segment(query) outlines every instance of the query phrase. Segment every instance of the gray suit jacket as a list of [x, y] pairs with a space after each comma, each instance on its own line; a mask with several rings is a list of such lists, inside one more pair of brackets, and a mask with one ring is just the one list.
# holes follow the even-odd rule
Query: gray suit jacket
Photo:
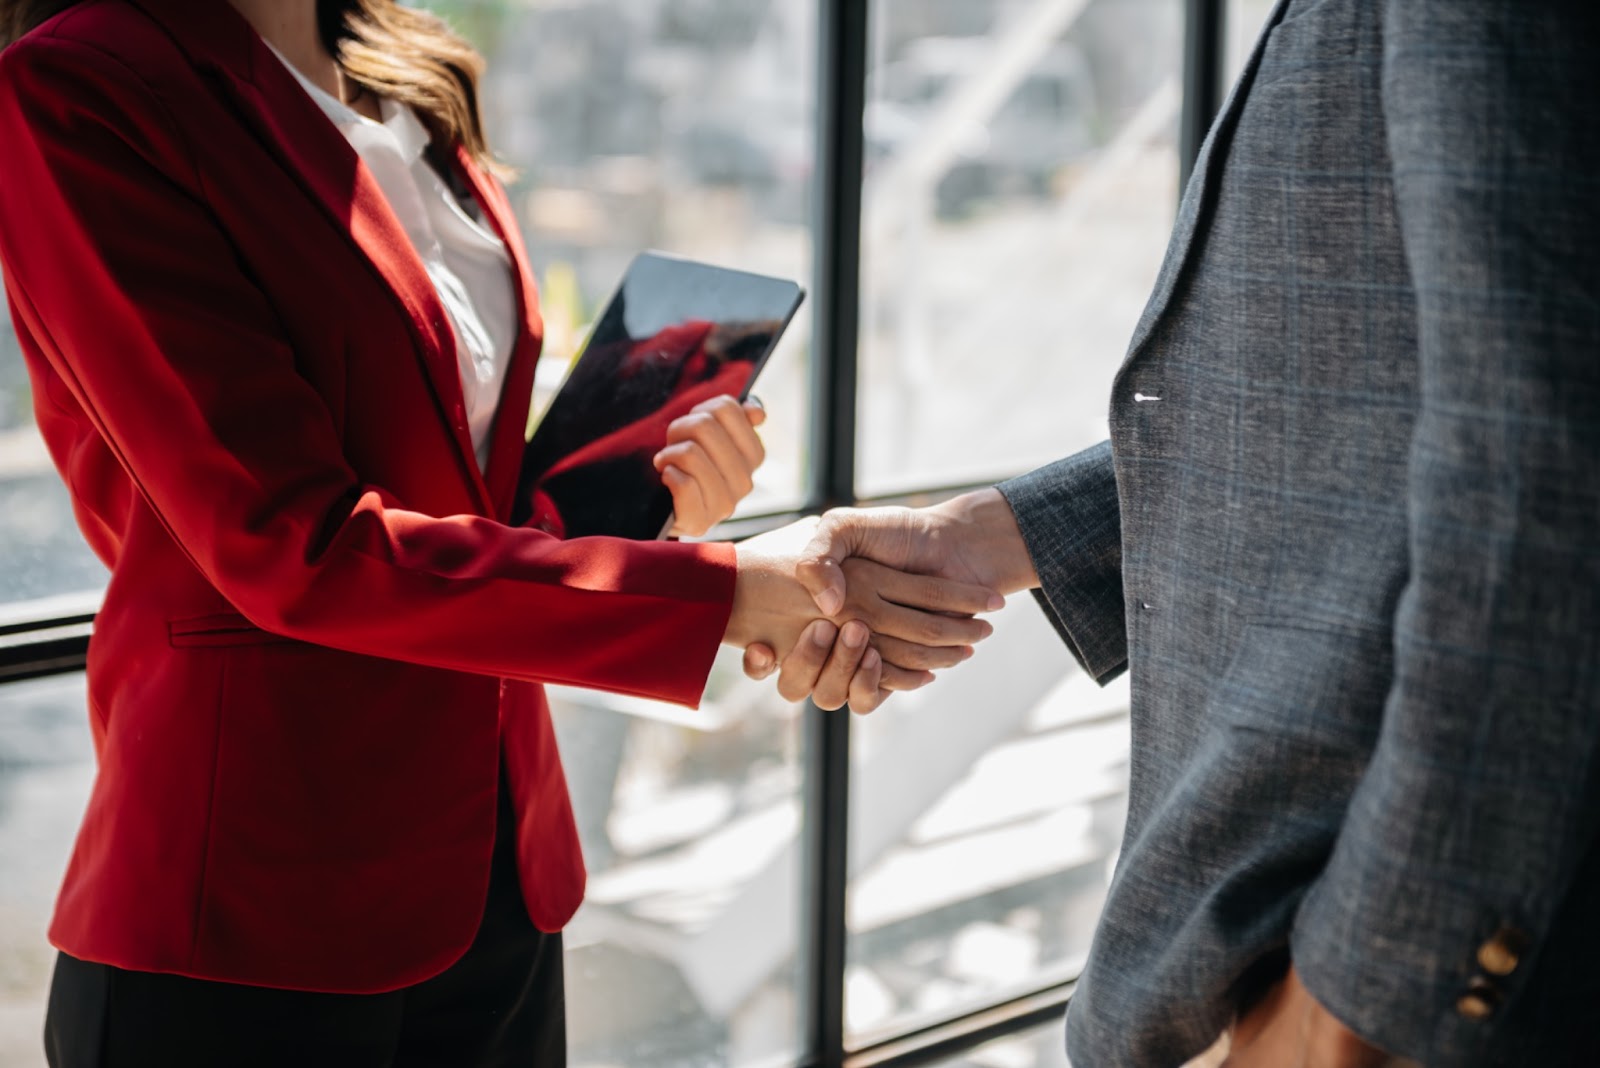
[[1133, 767], [1125, 846], [1067, 1028], [1075, 1066], [1173, 1066], [1204, 1049], [1291, 956], [1314, 995], [1371, 1042], [1429, 1065], [1600, 1065], [1600, 222], [1600, 5], [1592, 0], [1288, 0], [1280, 5], [1213, 129], [1182, 206], [1168, 255], [1113, 392], [1111, 442], [1004, 485], [1042, 579], [1042, 602], [1083, 666], [1098, 680], [1131, 670]]

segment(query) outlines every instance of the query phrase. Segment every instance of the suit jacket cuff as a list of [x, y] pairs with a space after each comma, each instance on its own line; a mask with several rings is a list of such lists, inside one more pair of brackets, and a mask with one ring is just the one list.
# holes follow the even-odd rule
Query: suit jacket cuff
[[997, 486], [1014, 513], [1041, 584], [1034, 594], [1078, 662], [1097, 682], [1104, 684], [1126, 669], [1128, 655], [1123, 592], [1120, 512], [1110, 442], [1104, 442], [1077, 454]]
[[1507, 976], [1485, 971], [1478, 958], [1480, 947], [1511, 934], [1511, 947], [1523, 957], [1533, 957], [1548, 903], [1514, 888], [1515, 878], [1489, 869], [1476, 878], [1428, 856], [1422, 841], [1444, 842], [1465, 832], [1456, 807], [1423, 811], [1403, 803], [1383, 785], [1394, 780], [1393, 762], [1380, 752], [1352, 803], [1329, 863], [1299, 906], [1291, 936], [1291, 956], [1306, 988], [1328, 1011], [1365, 1040], [1392, 1055], [1431, 1065], [1485, 1066], [1521, 1062], [1501, 1059], [1502, 1025], [1530, 968], [1513, 957], [1505, 961], [1516, 969]]

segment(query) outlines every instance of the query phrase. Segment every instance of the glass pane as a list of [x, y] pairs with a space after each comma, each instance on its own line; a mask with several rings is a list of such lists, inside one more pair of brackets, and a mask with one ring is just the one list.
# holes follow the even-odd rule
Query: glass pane
[[[805, 282], [810, 272], [809, 204], [814, 109], [814, 5], [750, 0], [572, 0], [554, 5], [513, 0], [455, 0], [432, 5], [475, 39], [490, 60], [483, 100], [489, 133], [502, 157], [520, 172], [509, 188], [538, 277], [547, 334], [537, 399], [546, 402], [633, 254], [648, 248]], [[766, 462], [742, 514], [792, 507], [802, 494], [808, 385], [809, 309], [801, 309], [755, 388], [768, 410]]]
[[937, 1068], [1071, 1068], [1065, 1056], [1063, 1024], [1058, 1020], [1049, 1024], [1015, 1035], [991, 1041], [960, 1055], [937, 1063]]
[[1106, 436], [1109, 386], [1159, 267], [1175, 208], [1182, 13], [1178, 0], [881, 1], [873, 5], [864, 200], [860, 483], [867, 494], [991, 479], [1071, 453]]
[[996, 632], [973, 657], [924, 690], [898, 696], [873, 715], [854, 720], [848, 965], [845, 1001], [852, 1044], [1075, 974], [1084, 959], [1107, 886], [1125, 815], [1128, 739], [1126, 682], [1101, 689], [1080, 671], [1032, 599], [1024, 594], [995, 616]]
[[38, 1068], [43, 1062], [42, 1034], [46, 995], [55, 953], [44, 937], [50, 914], [94, 774], [83, 675], [70, 676], [0, 686], [0, 859], [0, 972], [0, 1068]]
[[[487, 123], [502, 156], [520, 170], [510, 189], [540, 281], [547, 336], [536, 404], [546, 402], [630, 258], [646, 247], [804, 282], [810, 273], [809, 205], [815, 101], [814, 5], [745, 0], [591, 0], [544, 4], [468, 1], [436, 5], [483, 48], [490, 62], [483, 96]], [[700, 712], [567, 690], [552, 702], [591, 871], [589, 898], [568, 932], [567, 1000], [572, 1065], [721, 1065], [792, 1056], [797, 1045], [798, 737], [795, 710], [742, 678], [736, 659], [720, 663]], [[769, 453], [742, 514], [792, 507], [803, 493], [808, 394], [809, 309], [801, 309], [756, 386], [770, 414], [763, 436]]]
[[567, 1007], [573, 1068], [631, 1064], [693, 1068], [793, 1059], [800, 1011], [796, 959], [800, 865], [801, 708], [778, 700], [772, 686], [744, 679], [736, 652], [724, 650], [699, 711], [585, 691], [551, 690], [556, 723], [590, 871], [587, 901], [567, 932]]
[[108, 574], [79, 536], [68, 495], [34, 426], [32, 391], [17, 339], [11, 326], [5, 301], [0, 299], [0, 606], [6, 607], [6, 615], [36, 616], [73, 613], [64, 601], [87, 601], [91, 607], [105, 584]]

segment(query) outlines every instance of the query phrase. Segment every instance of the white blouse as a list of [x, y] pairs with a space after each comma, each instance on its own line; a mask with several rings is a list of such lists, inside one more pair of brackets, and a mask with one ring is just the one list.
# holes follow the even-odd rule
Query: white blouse
[[409, 106], [380, 97], [382, 123], [366, 118], [310, 81], [269, 44], [273, 51], [354, 148], [376, 180], [426, 270], [453, 328], [468, 424], [480, 471], [486, 467], [491, 433], [517, 334], [517, 298], [509, 253], [500, 238], [468, 213], [444, 180], [425, 159], [429, 133]]

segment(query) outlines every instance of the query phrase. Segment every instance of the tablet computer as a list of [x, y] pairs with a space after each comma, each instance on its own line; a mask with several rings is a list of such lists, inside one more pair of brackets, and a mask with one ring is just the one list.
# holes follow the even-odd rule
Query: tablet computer
[[671, 524], [672, 499], [651, 461], [665, 444], [668, 425], [707, 399], [726, 394], [743, 400], [803, 298], [803, 288], [791, 281], [648, 252], [634, 259], [524, 449], [512, 519], [518, 525], [533, 523], [565, 538], [605, 534], [645, 540], [661, 537]]

